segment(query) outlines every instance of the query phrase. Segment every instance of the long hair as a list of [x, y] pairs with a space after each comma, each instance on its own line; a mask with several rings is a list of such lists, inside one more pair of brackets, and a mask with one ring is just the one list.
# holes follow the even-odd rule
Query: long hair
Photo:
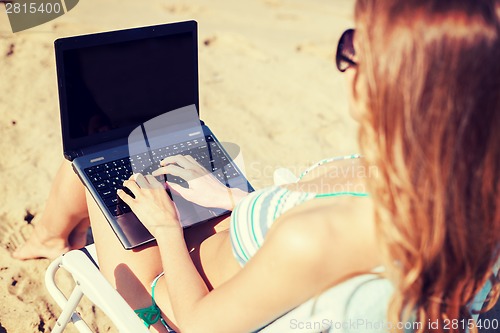
[[[367, 162], [378, 167], [378, 176], [369, 180], [368, 185], [375, 201], [375, 221], [385, 256], [388, 275], [396, 286], [389, 308], [389, 321], [415, 320], [422, 324], [422, 331], [444, 332], [444, 321], [450, 320], [450, 332], [463, 331], [463, 327], [451, 327], [452, 319], [469, 319], [470, 302], [491, 276], [500, 251], [500, 2], [493, 0], [403, 0], [358, 0], [356, 6], [356, 52], [359, 62], [353, 86], [354, 98], [360, 114], [360, 145]], [[498, 297], [499, 285], [496, 279], [491, 297], [492, 306]], [[440, 320], [437, 331], [427, 326], [428, 321]]]

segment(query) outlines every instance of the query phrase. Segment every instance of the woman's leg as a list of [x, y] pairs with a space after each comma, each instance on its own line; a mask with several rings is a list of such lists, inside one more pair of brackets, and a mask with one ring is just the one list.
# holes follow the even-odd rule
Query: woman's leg
[[[108, 222], [87, 191], [88, 209], [99, 262], [100, 269], [103, 274], [118, 291], [134, 310], [151, 306], [151, 283], [157, 275], [163, 271], [160, 254], [156, 243], [152, 243], [133, 250], [125, 250], [112, 230]], [[200, 256], [200, 244], [206, 240], [217, 238], [215, 233], [224, 229], [227, 225], [227, 220], [222, 218], [187, 229], [185, 233], [186, 242], [191, 254], [194, 263], [210, 289], [212, 281], [205, 274], [202, 261], [211, 256], [217, 256], [217, 250], [206, 251]], [[163, 318], [175, 329], [175, 320], [165, 283], [158, 283], [155, 293], [156, 301], [163, 313]], [[220, 260], [210, 260], [215, 266], [225, 261], [219, 257]], [[158, 322], [154, 327], [161, 332], [164, 328]], [[221, 246], [212, 241], [213, 246], [203, 247], [215, 249]], [[210, 266], [210, 271], [215, 272], [216, 268]], [[168, 272], [165, 272], [164, 278], [168, 278]]]
[[[91, 197], [89, 192], [86, 190], [87, 196], [88, 208], [99, 264], [100, 271], [112, 285], [130, 305], [134, 309], [144, 308], [152, 305], [150, 292], [151, 287], [150, 285], [154, 278], [163, 271], [159, 252], [155, 244], [146, 245], [134, 250], [125, 250], [112, 230], [108, 222], [95, 202]], [[164, 309], [167, 316], [172, 319], [172, 314], [168, 309]], [[163, 331], [159, 324], [154, 326], [161, 332]]]
[[24, 260], [38, 258], [48, 258], [52, 259], [74, 248], [79, 248], [85, 245], [86, 239], [86, 235], [89, 224], [88, 213], [84, 187], [79, 179], [72, 169], [71, 163], [65, 160], [60, 167], [52, 185], [45, 209], [40, 219], [33, 224], [34, 228], [31, 235], [27, 241], [12, 253], [12, 257]]

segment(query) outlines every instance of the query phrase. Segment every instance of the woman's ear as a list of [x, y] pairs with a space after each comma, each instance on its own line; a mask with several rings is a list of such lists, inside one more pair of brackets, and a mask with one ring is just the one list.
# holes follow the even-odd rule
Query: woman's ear
[[346, 80], [348, 92], [349, 110], [350, 115], [354, 120], [359, 122], [362, 115], [361, 100], [364, 95], [362, 86], [360, 80], [361, 79], [357, 73], [357, 67], [352, 67], [347, 69], [344, 73]]

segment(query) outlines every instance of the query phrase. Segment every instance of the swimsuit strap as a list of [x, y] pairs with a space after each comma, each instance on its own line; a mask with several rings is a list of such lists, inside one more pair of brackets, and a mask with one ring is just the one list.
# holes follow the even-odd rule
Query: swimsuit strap
[[[363, 157], [359, 154], [352, 154], [350, 155], [340, 156], [321, 160], [304, 171], [298, 178], [298, 180], [302, 179], [306, 175], [313, 170], [322, 165], [334, 161], [353, 159], [357, 159]], [[316, 194], [315, 198], [333, 197], [346, 195], [360, 197], [367, 197], [369, 193], [344, 191], [340, 192], [324, 193]]]
[[155, 278], [151, 284], [152, 296], [152, 304], [151, 306], [135, 310], [134, 311], [138, 316], [143, 321], [145, 326], [148, 328], [152, 325], [156, 323], [160, 320], [169, 333], [170, 332], [176, 332], [171, 328], [169, 326], [161, 316], [161, 310], [157, 305], [155, 299], [155, 290], [158, 280], [164, 275], [164, 271]]
[[353, 159], [357, 159], [363, 157], [359, 154], [350, 154], [352, 155], [348, 155], [330, 158], [324, 159], [318, 162], [307, 169], [303, 172], [301, 174], [298, 178], [298, 180], [300, 180], [306, 175], [313, 170], [322, 165], [330, 162], [344, 160]]
[[153, 304], [151, 306], [134, 310], [134, 311], [143, 322], [146, 327], [148, 328], [159, 320], [161, 316], [161, 312], [157, 305]]
[[151, 306], [135, 310], [135, 312], [148, 328], [160, 320], [161, 316], [161, 311], [157, 305], [155, 301], [154, 295], [156, 286], [158, 281], [164, 274], [163, 272], [157, 276], [153, 281], [151, 285], [152, 293], [152, 304]]
[[342, 196], [346, 195], [358, 197], [368, 197], [369, 195], [368, 193], [360, 192], [334, 192], [330, 193], [320, 193], [315, 196], [317, 198], [331, 197]]

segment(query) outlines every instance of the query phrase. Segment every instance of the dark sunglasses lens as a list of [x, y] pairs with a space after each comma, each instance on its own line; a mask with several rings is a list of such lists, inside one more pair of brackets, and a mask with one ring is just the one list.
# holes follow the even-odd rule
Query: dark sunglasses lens
[[339, 71], [343, 72], [355, 64], [354, 60], [355, 52], [353, 43], [354, 29], [349, 29], [344, 32], [340, 38], [337, 50], [336, 57], [336, 64]]

